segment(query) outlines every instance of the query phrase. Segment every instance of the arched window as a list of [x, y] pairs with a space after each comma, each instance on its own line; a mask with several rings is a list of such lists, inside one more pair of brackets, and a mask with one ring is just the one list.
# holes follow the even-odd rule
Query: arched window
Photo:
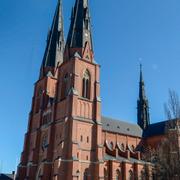
[[88, 70], [86, 70], [83, 76], [83, 81], [82, 86], [83, 84], [82, 91], [82, 97], [89, 99], [90, 99], [90, 75]]
[[122, 180], [122, 175], [120, 170], [118, 168], [116, 171], [116, 180]]
[[61, 99], [63, 99], [68, 95], [69, 87], [69, 78], [68, 74], [65, 74], [64, 79], [63, 77], [62, 84], [61, 95]]
[[134, 175], [132, 170], [130, 170], [129, 173], [129, 180], [134, 180]]
[[141, 174], [139, 180], [144, 180], [146, 176], [144, 171], [142, 169]]
[[85, 169], [84, 174], [84, 176], [83, 180], [88, 180], [88, 169]]

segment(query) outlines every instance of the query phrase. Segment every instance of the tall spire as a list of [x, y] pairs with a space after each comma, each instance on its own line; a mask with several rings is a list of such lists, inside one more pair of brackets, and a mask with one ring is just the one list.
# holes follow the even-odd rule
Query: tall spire
[[48, 70], [55, 68], [63, 62], [63, 56], [65, 43], [64, 38], [64, 28], [63, 24], [62, 5], [62, 0], [58, 0], [58, 2], [51, 29], [48, 34], [47, 40], [47, 44], [43, 59], [42, 65], [41, 68], [41, 72], [40, 76], [42, 77], [46, 74]]
[[149, 109], [149, 105], [147, 97], [146, 99], [145, 90], [145, 84], [143, 79], [142, 64], [140, 64], [140, 74], [139, 91], [139, 97], [137, 103], [137, 122], [140, 127], [144, 130], [149, 126], [150, 122]]
[[91, 52], [93, 52], [92, 38], [91, 27], [90, 11], [89, 9], [88, 0], [76, 0], [75, 5], [72, 9], [71, 20], [70, 28], [69, 31], [67, 39], [66, 48], [67, 50], [67, 48], [72, 50], [73, 49], [77, 49], [74, 51], [76, 51], [82, 56], [83, 51], [86, 46], [87, 42]]

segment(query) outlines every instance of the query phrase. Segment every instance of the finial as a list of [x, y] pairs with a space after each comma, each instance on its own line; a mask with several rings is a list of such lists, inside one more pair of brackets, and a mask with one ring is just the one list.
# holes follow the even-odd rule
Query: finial
[[142, 73], [142, 63], [140, 63], [140, 70]]
[[142, 73], [142, 59], [143, 58], [139, 57], [139, 62], [140, 70]]
[[143, 74], [142, 69], [143, 68], [142, 65], [141, 61], [139, 65], [140, 67], [140, 82], [143, 82]]

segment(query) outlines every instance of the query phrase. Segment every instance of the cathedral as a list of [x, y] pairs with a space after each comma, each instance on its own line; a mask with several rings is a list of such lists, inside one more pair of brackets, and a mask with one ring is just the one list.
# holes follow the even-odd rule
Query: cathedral
[[137, 105], [137, 124], [133, 124], [110, 118], [104, 117], [101, 113], [101, 104], [103, 101], [100, 94], [100, 65], [95, 61], [91, 26], [90, 9], [88, 4], [88, 0], [75, 0], [75, 6], [72, 8], [71, 21], [68, 34], [66, 41], [64, 38], [64, 33], [62, 7], [62, 1], [58, 0], [52, 26], [48, 34], [46, 47], [38, 79], [35, 84], [31, 110], [29, 114], [28, 129], [25, 135], [24, 145], [16, 177], [17, 180], [114, 180], [129, 180], [142, 179], [145, 164], [151, 172], [151, 164], [142, 159], [142, 154], [141, 147], [145, 145], [156, 147], [159, 142], [163, 139], [165, 132], [165, 122], [151, 124], [150, 121], [148, 100], [145, 93], [145, 85], [143, 77], [142, 66], [140, 69], [139, 94]]

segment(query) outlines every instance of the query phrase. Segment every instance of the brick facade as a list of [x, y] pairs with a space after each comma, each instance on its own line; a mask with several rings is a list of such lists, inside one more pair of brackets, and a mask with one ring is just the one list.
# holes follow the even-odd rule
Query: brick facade
[[[143, 137], [143, 130], [137, 125], [123, 124], [115, 125], [115, 121], [107, 120], [101, 115], [100, 80], [100, 66], [95, 62], [91, 37], [89, 10], [87, 0], [77, 0], [72, 15], [72, 20], [68, 37], [67, 44], [64, 46], [63, 34], [61, 1], [59, 0], [53, 23], [52, 29], [48, 37], [48, 41], [43, 63], [41, 67], [40, 77], [35, 84], [34, 93], [32, 100], [32, 108], [29, 117], [28, 129], [25, 138], [23, 150], [20, 163], [18, 167], [17, 179], [22, 180], [26, 179], [31, 180], [108, 180], [116, 179], [117, 180], [125, 180], [142, 179], [141, 176], [144, 170], [144, 166], [148, 164], [149, 172], [151, 172], [151, 165], [143, 161], [141, 152], [139, 149], [145, 142], [153, 146], [164, 136], [153, 136], [148, 139]], [[116, 130], [112, 129], [111, 121], [113, 125]], [[75, 27], [77, 26], [82, 23], [82, 27]], [[61, 56], [61, 50], [65, 56]], [[153, 179], [150, 175], [148, 179]]]

